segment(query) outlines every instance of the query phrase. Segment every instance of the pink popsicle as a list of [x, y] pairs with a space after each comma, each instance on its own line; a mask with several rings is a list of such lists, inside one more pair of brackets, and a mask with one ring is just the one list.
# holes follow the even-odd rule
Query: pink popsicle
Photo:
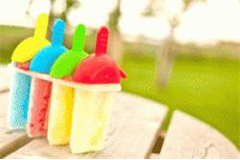
[[33, 106], [34, 103], [34, 107], [30, 107], [29, 110], [29, 120], [28, 118], [29, 123], [27, 125], [28, 129], [27, 129], [29, 137], [30, 136], [45, 136], [47, 133], [47, 125], [48, 117], [49, 101], [51, 94], [52, 83], [44, 80], [38, 79], [33, 79], [32, 84], [32, 90], [35, 91], [31, 93], [30, 106]]

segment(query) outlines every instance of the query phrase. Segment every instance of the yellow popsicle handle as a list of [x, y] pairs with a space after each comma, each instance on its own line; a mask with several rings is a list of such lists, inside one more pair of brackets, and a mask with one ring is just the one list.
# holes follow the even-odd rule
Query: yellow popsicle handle
[[16, 48], [13, 53], [12, 58], [11, 56], [12, 61], [23, 63], [28, 61], [32, 59], [39, 50], [46, 46], [50, 44], [50, 42], [46, 39], [46, 35], [48, 23], [48, 15], [46, 14], [42, 14], [38, 16], [38, 18], [36, 24], [34, 36], [32, 37], [27, 38], [20, 43]]
[[47, 30], [48, 24], [48, 15], [46, 14], [43, 14], [39, 15], [37, 20], [35, 29], [34, 38], [38, 39], [42, 39], [46, 37]]

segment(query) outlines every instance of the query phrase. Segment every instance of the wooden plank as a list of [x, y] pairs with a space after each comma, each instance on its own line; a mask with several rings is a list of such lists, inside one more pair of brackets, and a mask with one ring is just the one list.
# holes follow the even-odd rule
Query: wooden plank
[[150, 159], [159, 159], [159, 154], [155, 153], [153, 153], [150, 155]]
[[159, 104], [149, 100], [145, 99], [126, 93], [117, 93], [115, 101], [113, 107], [111, 120], [105, 147], [102, 151], [92, 153], [84, 154], [71, 154], [68, 146], [50, 146], [45, 138], [38, 139], [34, 140], [25, 146], [21, 148], [15, 152], [5, 158], [103, 158], [148, 158], [155, 142], [162, 123], [165, 117], [167, 112], [167, 108]]
[[7, 65], [0, 65], [0, 92], [4, 92], [9, 90], [10, 82], [10, 73], [8, 69], [7, 70]]
[[166, 159], [167, 158], [181, 158], [188, 159], [192, 158], [203, 159], [208, 158], [206, 159], [217, 158], [222, 158], [226, 159], [239, 158], [239, 152], [235, 146], [225, 137], [219, 132], [213, 128], [191, 116], [185, 114], [179, 111], [175, 111], [169, 128], [160, 154], [160, 158]]
[[9, 96], [8, 92], [6, 93], [1, 93], [0, 96], [0, 158], [4, 158], [3, 157], [19, 148], [29, 142], [30, 139], [29, 139], [24, 131], [13, 132], [13, 131], [8, 130], [7, 123], [7, 112], [8, 96]]
[[7, 114], [7, 107], [9, 106], [7, 106], [9, 98], [8, 96], [10, 95], [7, 93], [1, 93], [0, 96], [0, 120], [1, 118], [0, 125], [0, 131], [2, 132], [6, 130], [7, 130], [7, 124], [6, 120]]

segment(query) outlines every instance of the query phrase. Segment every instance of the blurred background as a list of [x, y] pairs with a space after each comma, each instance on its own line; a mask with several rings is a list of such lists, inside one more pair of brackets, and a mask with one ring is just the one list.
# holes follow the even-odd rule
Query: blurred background
[[[76, 25], [83, 22], [87, 27], [87, 37], [85, 50], [90, 53], [94, 51], [96, 31], [100, 26], [105, 25], [109, 27], [110, 31], [110, 41], [108, 51], [127, 73], [129, 77], [122, 83], [123, 91], [134, 93], [167, 105], [170, 111], [166, 122], [163, 129], [167, 129], [171, 115], [173, 110], [178, 109], [196, 117], [216, 128], [240, 148], [240, 0], [143, 0], [139, 1], [129, 0], [50, 0], [0, 0], [0, 64], [4, 65], [10, 62], [10, 58], [13, 51], [17, 44], [27, 37], [33, 34], [36, 17], [41, 13], [47, 13], [50, 17], [50, 24], [51, 26], [56, 18], [63, 18], [67, 23], [67, 27], [65, 37], [65, 45], [70, 48], [72, 43], [72, 34]], [[51, 30], [49, 28], [48, 37], [50, 37]]]

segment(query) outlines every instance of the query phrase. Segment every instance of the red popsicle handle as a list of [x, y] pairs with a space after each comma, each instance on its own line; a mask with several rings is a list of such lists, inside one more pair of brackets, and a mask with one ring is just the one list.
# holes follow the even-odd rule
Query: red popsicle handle
[[105, 27], [101, 27], [97, 34], [97, 38], [95, 50], [95, 55], [98, 56], [105, 54], [106, 54], [107, 50], [108, 38], [108, 29]]

